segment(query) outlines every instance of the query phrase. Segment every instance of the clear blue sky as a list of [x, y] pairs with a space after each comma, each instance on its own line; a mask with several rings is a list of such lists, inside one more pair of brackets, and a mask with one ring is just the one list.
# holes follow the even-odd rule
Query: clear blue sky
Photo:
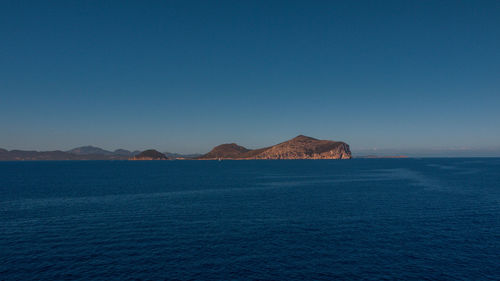
[[120, 148], [137, 149], [153, 148], [181, 153], [203, 152], [220, 143], [235, 142], [250, 148], [270, 145], [301, 134], [319, 138], [347, 141], [355, 152], [384, 151], [490, 151], [500, 156], [500, 1], [174, 1], [4, 1], [0, 3], [0, 147], [9, 149], [62, 150], [88, 144], [110, 149]]

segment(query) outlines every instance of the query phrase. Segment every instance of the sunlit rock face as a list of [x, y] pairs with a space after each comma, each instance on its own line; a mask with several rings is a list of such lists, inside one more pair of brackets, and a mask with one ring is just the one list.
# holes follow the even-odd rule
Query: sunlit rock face
[[348, 159], [352, 158], [349, 145], [343, 142], [332, 141], [328, 140], [321, 140], [301, 135], [300, 135], [292, 139], [270, 147], [253, 150], [250, 150], [236, 144], [226, 144], [218, 146], [208, 153], [199, 158], [202, 159], [215, 159], [219, 158], [224, 159]]

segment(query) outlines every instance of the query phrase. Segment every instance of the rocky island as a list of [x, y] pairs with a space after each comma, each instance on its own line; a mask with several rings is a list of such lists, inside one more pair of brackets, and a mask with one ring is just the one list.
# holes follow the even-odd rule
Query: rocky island
[[168, 160], [168, 157], [162, 153], [158, 152], [159, 151], [152, 149], [148, 149], [150, 150], [146, 150], [128, 159], [131, 160]]
[[215, 147], [208, 153], [198, 158], [199, 160], [222, 159], [351, 159], [352, 157], [349, 145], [343, 142], [327, 140], [320, 140], [302, 135], [300, 135], [292, 139], [269, 147], [251, 150], [233, 143], [229, 144], [223, 144]]

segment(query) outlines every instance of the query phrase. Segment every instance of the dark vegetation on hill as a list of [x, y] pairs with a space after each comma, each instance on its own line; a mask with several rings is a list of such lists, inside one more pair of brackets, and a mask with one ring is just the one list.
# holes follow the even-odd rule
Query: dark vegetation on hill
[[148, 149], [150, 150], [146, 150], [138, 154], [131, 158], [129, 159], [132, 160], [168, 160], [168, 159], [163, 153], [157, 152], [159, 151], [152, 149]]

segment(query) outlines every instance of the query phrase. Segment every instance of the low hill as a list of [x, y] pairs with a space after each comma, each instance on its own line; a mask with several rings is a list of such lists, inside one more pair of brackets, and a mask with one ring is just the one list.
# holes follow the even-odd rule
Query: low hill
[[225, 144], [217, 146], [208, 153], [198, 158], [199, 159], [286, 159], [351, 159], [351, 154], [349, 145], [343, 142], [324, 140], [320, 140], [310, 137], [300, 135], [292, 139], [273, 146], [259, 149], [251, 150], [233, 143], [229, 144]]
[[168, 160], [168, 159], [163, 153], [157, 152], [159, 151], [152, 149], [148, 149], [150, 150], [146, 150], [130, 158], [130, 160]]

